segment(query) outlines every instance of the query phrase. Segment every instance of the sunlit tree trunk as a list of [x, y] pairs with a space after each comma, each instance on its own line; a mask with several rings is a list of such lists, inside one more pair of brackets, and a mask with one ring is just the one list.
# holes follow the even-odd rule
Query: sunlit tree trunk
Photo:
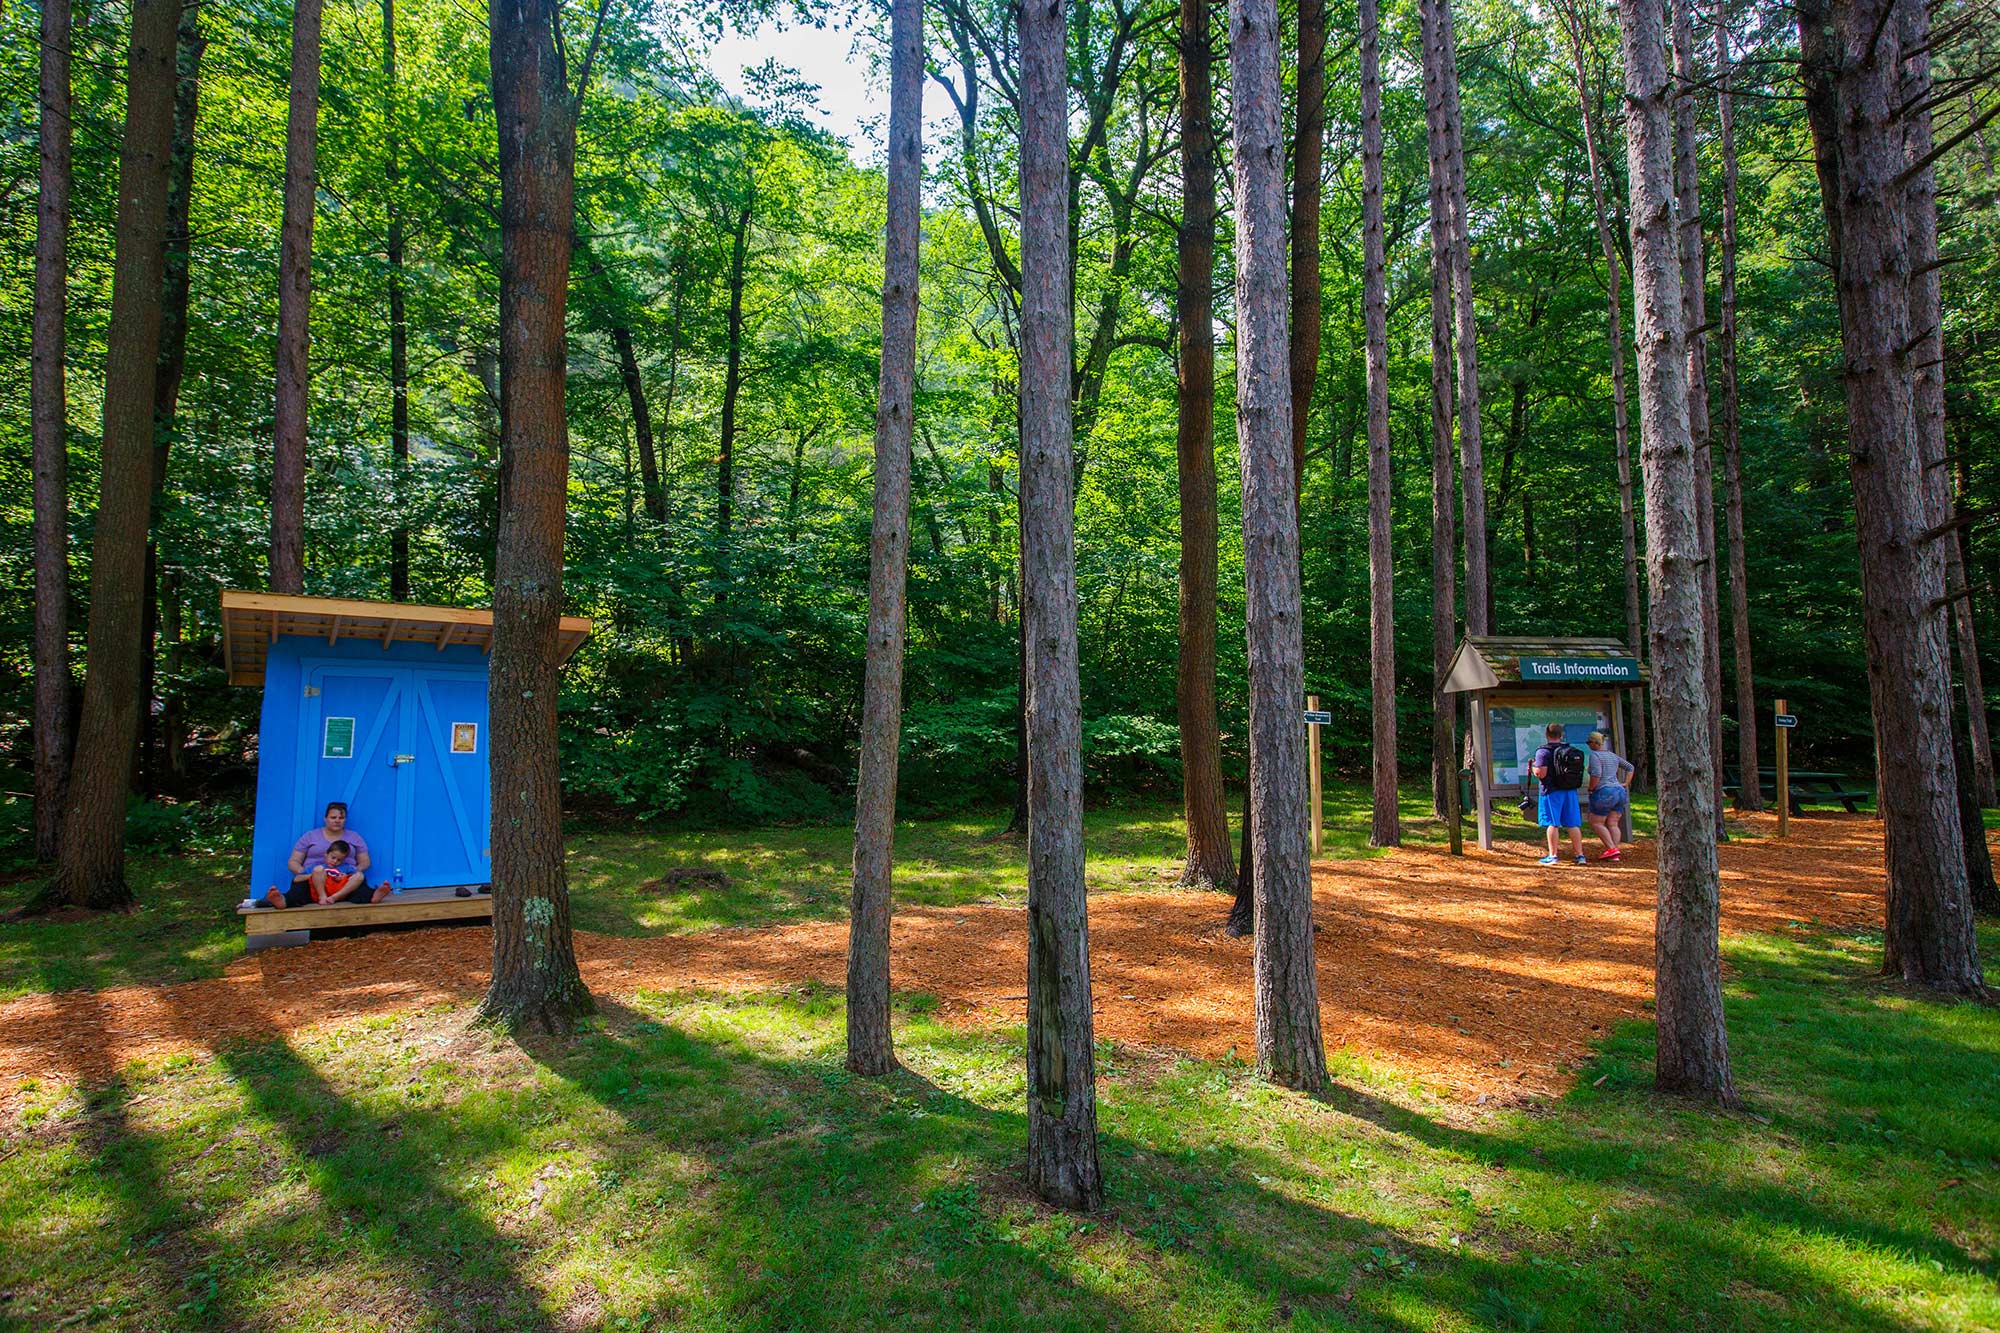
[[1279, 26], [1273, 0], [1231, 0], [1231, 40], [1237, 216], [1237, 419], [1242, 478], [1251, 735], [1251, 837], [1255, 846], [1252, 880], [1255, 905], [1254, 980], [1258, 1066], [1265, 1075], [1286, 1086], [1317, 1092], [1326, 1082], [1313, 942], [1311, 885], [1306, 838], [1303, 652], [1297, 501], [1290, 464], [1291, 410], [1287, 365], [1284, 199]]
[[[1562, 6], [1570, 40], [1574, 76], [1590, 169], [1595, 222], [1606, 269], [1607, 295], [1607, 342], [1612, 375], [1615, 452], [1620, 501], [1626, 632], [1626, 641], [1636, 653], [1644, 649], [1635, 498], [1631, 456], [1623, 314], [1622, 259], [1606, 198], [1607, 171], [1600, 146], [1602, 141], [1592, 98], [1585, 59], [1588, 27], [1583, 13], [1573, 2]], [[1641, 702], [1631, 710], [1631, 760], [1635, 769], [1633, 788], [1643, 790], [1651, 778], [1647, 709], [1640, 694], [1633, 694]]]
[[1674, 98], [1675, 150], [1675, 182], [1678, 210], [1682, 302], [1688, 361], [1687, 410], [1696, 471], [1696, 519], [1704, 563], [1700, 583], [1711, 754], [1718, 760], [1708, 778], [1715, 789], [1712, 805], [1715, 836], [1723, 837], [1724, 777], [1719, 761], [1722, 754], [1721, 671], [1714, 507], [1714, 487], [1706, 365], [1705, 240], [1701, 215], [1695, 109], [1692, 13], [1695, 0], [1674, 0], [1673, 40], [1675, 75], [1679, 90]]
[[1758, 713], [1752, 665], [1741, 458], [1736, 326], [1737, 160], [1734, 126], [1734, 102], [1730, 84], [1733, 65], [1724, 15], [1718, 9], [1715, 33], [1720, 108], [1719, 126], [1723, 164], [1719, 337], [1728, 555], [1738, 736], [1739, 808], [1752, 811], [1763, 809], [1759, 772]]
[[383, 72], [385, 91], [385, 185], [387, 290], [390, 358], [392, 489], [395, 510], [391, 535], [391, 600], [409, 600], [409, 524], [407, 484], [409, 448], [408, 334], [406, 301], [405, 238], [398, 143], [400, 134], [394, 0], [382, 0]]
[[321, 72], [322, 0], [294, 0], [282, 223], [280, 236], [278, 329], [275, 386], [270, 588], [275, 593], [300, 593], [303, 587], [303, 517], [308, 425], [311, 260], [316, 194], [316, 130]]
[[124, 907], [133, 900], [123, 873], [125, 802], [137, 722], [146, 532], [150, 500], [156, 372], [160, 338], [168, 183], [175, 91], [176, 32], [181, 12], [179, 0], [134, 0], [127, 77], [127, 101], [119, 168], [112, 303], [106, 338], [101, 484], [93, 539], [84, 702], [66, 795], [53, 897], [58, 903], [91, 908]]
[[732, 233], [724, 388], [721, 415], [717, 483], [716, 533], [721, 547], [718, 557], [726, 562], [734, 508], [734, 468], [739, 400], [742, 382], [742, 351], [744, 328], [744, 302], [749, 230], [754, 204], [746, 203], [739, 211]]
[[876, 424], [869, 619], [858, 781], [847, 980], [847, 1069], [863, 1075], [881, 1075], [896, 1067], [890, 1024], [890, 939], [893, 857], [903, 673], [919, 267], [923, 21], [921, 0], [895, 0], [892, 13], [890, 114], [881, 356]]
[[1186, 853], [1182, 884], [1227, 889], [1235, 880], [1221, 771], [1216, 686], [1218, 557], [1217, 481], [1214, 458], [1214, 364], [1213, 305], [1215, 204], [1211, 18], [1208, 0], [1181, 0], [1179, 13], [1181, 120], [1181, 219], [1177, 248], [1176, 306], [1179, 359], [1177, 450], [1180, 509], [1179, 649], [1176, 692], [1182, 758]]
[[1320, 221], [1325, 126], [1326, 22], [1324, 0], [1298, 0], [1295, 126], [1292, 150], [1293, 176], [1290, 242], [1290, 383], [1292, 404], [1291, 443], [1295, 493], [1302, 496], [1305, 453], [1320, 349], [1322, 308]]
[[1706, 570], [1700, 542], [1694, 453], [1688, 425], [1688, 368], [1673, 189], [1669, 78], [1665, 63], [1662, 0], [1623, 0], [1618, 9], [1625, 68], [1627, 150], [1632, 221], [1636, 337], [1651, 604], [1652, 701], [1658, 750], [1659, 796], [1656, 945], [1656, 1083], [1662, 1090], [1686, 1092], [1729, 1105], [1735, 1101], [1721, 992], [1717, 847], [1712, 834], [1715, 796], [1699, 582]]
[[1468, 635], [1491, 634], [1491, 589], [1476, 341], [1476, 322], [1471, 283], [1469, 212], [1463, 155], [1463, 133], [1452, 0], [1430, 0], [1436, 17], [1436, 53], [1433, 60], [1442, 104], [1446, 183], [1449, 209], [1456, 368], [1463, 541], [1465, 552], [1465, 624]]
[[35, 853], [47, 862], [57, 855], [70, 756], [69, 717], [70, 670], [68, 640], [68, 524], [66, 327], [72, 126], [70, 0], [42, 0], [39, 33], [39, 185], [31, 346], [31, 455], [35, 576], [34, 649], [34, 769]]
[[178, 711], [162, 708], [163, 753], [156, 759], [152, 742], [154, 727], [152, 707], [159, 653], [160, 585], [158, 566], [158, 528], [172, 444], [179, 430], [179, 399], [185, 370], [190, 280], [191, 242], [190, 221], [195, 123], [198, 110], [200, 62], [206, 45], [199, 26], [201, 4], [189, 2], [181, 12], [177, 34], [175, 111], [170, 151], [160, 347], [155, 383], [153, 471], [149, 505], [149, 537], [145, 555], [141, 671], [138, 699], [140, 730], [138, 765], [142, 784], [158, 781], [160, 770], [177, 771], [180, 736], [170, 721]]
[[1364, 308], [1368, 440], [1371, 697], [1372, 798], [1371, 845], [1382, 847], [1400, 845], [1397, 756], [1397, 685], [1395, 669], [1391, 458], [1387, 364], [1387, 311], [1382, 179], [1381, 83], [1377, 0], [1359, 0], [1363, 185]]
[[1080, 700], [1075, 579], [1071, 418], [1072, 316], [1069, 256], [1066, 4], [1061, 0], [1023, 0], [1019, 32], [1021, 107], [1021, 437], [1022, 587], [1027, 668], [1028, 792], [1028, 1179], [1037, 1194], [1057, 1206], [1086, 1210], [1101, 1206], [1103, 1190], [1096, 1140], [1093, 1028], [1084, 876]]
[[1451, 449], [1452, 389], [1451, 219], [1447, 177], [1447, 124], [1439, 62], [1437, 0], [1419, 0], [1428, 150], [1431, 322], [1432, 630], [1432, 788], [1434, 815], [1447, 819], [1458, 769], [1454, 721], [1455, 697], [1442, 692], [1456, 644], [1456, 551], [1453, 462]]
[[493, 968], [480, 1016], [503, 1025], [565, 1031], [594, 1005], [578, 974], [571, 928], [564, 853], [557, 727], [559, 645], [569, 452], [565, 413], [566, 303], [574, 225], [575, 107], [557, 39], [561, 0], [493, 0], [490, 11], [492, 83], [497, 121], [501, 209], [500, 333], [501, 459], [490, 681]]

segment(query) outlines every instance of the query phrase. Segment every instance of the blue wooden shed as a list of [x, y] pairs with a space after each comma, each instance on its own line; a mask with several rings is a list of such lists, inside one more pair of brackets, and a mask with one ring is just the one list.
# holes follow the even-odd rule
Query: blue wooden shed
[[[252, 895], [289, 881], [287, 859], [298, 835], [318, 825], [328, 801], [348, 802], [348, 825], [367, 839], [372, 877], [390, 876], [401, 891], [378, 908], [348, 907], [339, 924], [356, 925], [409, 916], [484, 915], [489, 901], [477, 897], [461, 912], [399, 910], [453, 899], [449, 889], [490, 883], [487, 691], [493, 616], [490, 611], [229, 590], [221, 595], [225, 658], [230, 683], [263, 686], [256, 801], [249, 884]], [[296, 914], [341, 908], [245, 912], [251, 932], [297, 929]], [[566, 660], [591, 632], [590, 620], [564, 616], [560, 631], [561, 655]], [[369, 922], [345, 917], [368, 911]]]

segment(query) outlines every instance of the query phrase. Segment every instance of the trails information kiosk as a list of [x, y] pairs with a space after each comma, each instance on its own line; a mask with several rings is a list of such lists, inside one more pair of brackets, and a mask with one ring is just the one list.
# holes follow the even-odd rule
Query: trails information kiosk
[[[370, 882], [391, 879], [398, 892], [381, 904], [289, 909], [241, 908], [251, 937], [299, 931], [309, 919], [325, 926], [488, 915], [491, 900], [480, 893], [459, 899], [453, 889], [490, 884], [488, 682], [493, 614], [480, 610], [225, 590], [220, 597], [229, 683], [263, 687], [249, 893], [290, 882], [287, 859], [299, 834], [318, 825], [329, 800], [349, 803], [349, 826], [366, 836], [371, 856]], [[559, 657], [566, 660], [592, 631], [589, 619], [563, 616], [559, 632]]]
[[1567, 741], [1583, 749], [1592, 730], [1608, 733], [1614, 750], [1625, 754], [1624, 701], [1629, 693], [1636, 707], [1648, 672], [1626, 645], [1611, 638], [1552, 638], [1471, 636], [1460, 643], [1442, 692], [1468, 696], [1478, 845], [1490, 851], [1495, 799], [1516, 799], [1530, 787], [1532, 759], [1550, 723], [1561, 723]]

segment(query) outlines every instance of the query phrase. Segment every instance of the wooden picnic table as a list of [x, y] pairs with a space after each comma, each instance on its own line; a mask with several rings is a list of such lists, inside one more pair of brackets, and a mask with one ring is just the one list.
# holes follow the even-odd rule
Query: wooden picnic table
[[[1873, 798], [1872, 790], [1850, 786], [1851, 780], [1848, 775], [1836, 772], [1793, 769], [1789, 772], [1791, 810], [1801, 814], [1805, 805], [1828, 806], [1838, 803], [1851, 813], [1859, 812], [1859, 802]], [[1733, 793], [1741, 788], [1736, 769], [1733, 765], [1725, 767], [1725, 790]], [[1758, 771], [1766, 786], [1775, 786], [1777, 772], [1775, 768], [1762, 768]]]

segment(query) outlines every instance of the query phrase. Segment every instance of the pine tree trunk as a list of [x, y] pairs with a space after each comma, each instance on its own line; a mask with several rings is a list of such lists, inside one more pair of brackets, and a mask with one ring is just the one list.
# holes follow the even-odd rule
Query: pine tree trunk
[[1728, 556], [1733, 642], [1732, 667], [1735, 687], [1738, 735], [1739, 808], [1748, 811], [1762, 810], [1758, 736], [1759, 728], [1748, 610], [1748, 589], [1740, 437], [1736, 312], [1737, 182], [1738, 177], [1731, 84], [1732, 63], [1727, 26], [1719, 9], [1715, 29], [1719, 95], [1719, 126], [1723, 164], [1719, 347], [1723, 394], [1722, 421], [1725, 473]]
[[1179, 359], [1177, 451], [1180, 509], [1179, 651], [1176, 694], [1181, 743], [1186, 851], [1181, 884], [1227, 890], [1234, 884], [1229, 827], [1224, 801], [1216, 691], [1218, 556], [1217, 480], [1214, 457], [1214, 381], [1213, 308], [1215, 201], [1211, 18], [1208, 0], [1180, 0], [1180, 41], [1182, 210], [1177, 249], [1176, 307]]
[[1456, 645], [1456, 550], [1453, 461], [1451, 452], [1452, 388], [1451, 220], [1447, 178], [1446, 115], [1440, 76], [1437, 0], [1419, 0], [1428, 150], [1431, 305], [1432, 543], [1432, 791], [1434, 816], [1442, 821], [1448, 817], [1458, 770], [1454, 723], [1455, 697], [1442, 692]]
[[1295, 494], [1302, 496], [1305, 452], [1320, 349], [1322, 308], [1320, 221], [1325, 127], [1325, 54], [1327, 34], [1324, 0], [1298, 0], [1295, 128], [1292, 153], [1293, 177], [1290, 242], [1290, 384], [1292, 405], [1291, 442]]
[[1028, 666], [1028, 1179], [1036, 1194], [1059, 1207], [1090, 1210], [1102, 1205], [1103, 1188], [1096, 1141], [1093, 1034], [1083, 850], [1080, 698], [1074, 553], [1071, 412], [1072, 319], [1069, 254], [1066, 11], [1064, 0], [1024, 0], [1020, 18], [1021, 156], [1021, 473], [1023, 620]]
[[[1625, 605], [1626, 641], [1636, 653], [1644, 650], [1635, 496], [1630, 441], [1625, 344], [1623, 329], [1622, 258], [1606, 201], [1606, 169], [1586, 69], [1586, 20], [1574, 3], [1562, 5], [1571, 47], [1574, 77], [1590, 169], [1595, 222], [1607, 275], [1607, 342], [1612, 373], [1615, 450], [1620, 499]], [[1651, 777], [1647, 716], [1642, 694], [1633, 693], [1639, 702], [1632, 710], [1630, 759], [1634, 767], [1633, 790], [1645, 790]]]
[[68, 500], [66, 367], [66, 323], [71, 170], [71, 0], [42, 0], [39, 35], [39, 185], [32, 326], [31, 379], [33, 538], [35, 569], [34, 651], [34, 729], [35, 853], [43, 862], [56, 859], [70, 759], [69, 698], [72, 678], [68, 644]]
[[1371, 846], [1384, 847], [1400, 845], [1397, 755], [1397, 691], [1394, 632], [1391, 453], [1387, 367], [1387, 311], [1382, 179], [1381, 83], [1377, 0], [1359, 0], [1363, 179], [1364, 319], [1366, 347], [1369, 522], [1372, 795]]
[[1862, 571], [1863, 617], [1878, 756], [1878, 806], [1884, 823], [1888, 877], [1884, 970], [1913, 983], [1952, 993], [1982, 993], [1951, 753], [1948, 658], [1939, 607], [1944, 591], [1944, 556], [1927, 532], [1931, 527], [1913, 398], [1909, 292], [1911, 273], [1904, 122], [1897, 115], [1903, 40], [1886, 0], [1846, 0], [1823, 10], [1811, 3], [1800, 7], [1802, 66], [1812, 113], [1815, 81], [1832, 103], [1810, 117], [1824, 192], [1840, 302], [1852, 480]]
[[1476, 322], [1471, 285], [1469, 214], [1464, 170], [1462, 128], [1452, 0], [1433, 0], [1437, 49], [1433, 62], [1440, 92], [1445, 158], [1444, 162], [1450, 224], [1450, 251], [1455, 329], [1463, 541], [1465, 549], [1465, 622], [1468, 635], [1491, 634], [1491, 585], [1476, 344]]
[[394, 0], [382, 0], [383, 70], [385, 89], [385, 207], [387, 218], [386, 262], [390, 353], [392, 493], [395, 512], [391, 536], [391, 601], [407, 601], [410, 595], [407, 477], [409, 454], [408, 334], [406, 300], [405, 241], [398, 148], [399, 122]]
[[290, 86], [279, 276], [279, 305], [275, 385], [270, 587], [273, 593], [297, 594], [303, 590], [303, 522], [308, 423], [311, 260], [316, 194], [316, 129], [321, 71], [322, 0], [296, 0], [292, 28]]
[[1444, 143], [1444, 92], [1438, 73], [1438, 12], [1433, 0], [1418, 0], [1424, 59], [1424, 126], [1430, 150], [1430, 806], [1438, 819], [1449, 817], [1453, 786], [1458, 780], [1458, 747], [1452, 722], [1458, 701], [1444, 692], [1444, 681], [1458, 646], [1458, 521], [1452, 505], [1452, 204], [1446, 186], [1446, 147]]
[[1237, 205], [1238, 437], [1242, 476], [1251, 742], [1251, 837], [1255, 846], [1252, 880], [1255, 909], [1254, 977], [1258, 1066], [1267, 1077], [1287, 1086], [1317, 1093], [1326, 1083], [1313, 939], [1311, 883], [1306, 834], [1305, 734], [1300, 714], [1304, 693], [1297, 497], [1290, 464], [1291, 412], [1287, 364], [1283, 155], [1278, 18], [1272, 0], [1231, 0], [1231, 46]]
[[153, 467], [142, 601], [142, 655], [138, 701], [140, 725], [137, 769], [140, 787], [157, 786], [161, 767], [154, 757], [153, 701], [156, 695], [159, 607], [158, 528], [172, 443], [178, 431], [178, 404], [185, 370], [191, 258], [190, 220], [195, 122], [198, 110], [200, 62], [206, 45], [199, 28], [201, 4], [189, 2], [182, 10], [177, 30], [175, 110], [170, 152], [160, 348], [155, 384]]
[[1708, 778], [1714, 789], [1713, 825], [1716, 838], [1724, 838], [1724, 776], [1719, 760], [1722, 754], [1721, 671], [1714, 504], [1714, 485], [1706, 370], [1705, 243], [1701, 216], [1695, 114], [1692, 13], [1695, 0], [1674, 0], [1673, 38], [1675, 77], [1680, 89], [1674, 100], [1675, 148], [1675, 183], [1678, 211], [1683, 318], [1688, 358], [1687, 391], [1688, 420], [1696, 471], [1696, 518], [1703, 564], [1700, 581], [1707, 700], [1710, 708], [1711, 754], [1718, 760]]
[[112, 307], [107, 331], [101, 478], [91, 565], [86, 685], [60, 836], [59, 859], [52, 895], [58, 903], [96, 909], [125, 907], [133, 900], [123, 873], [125, 802], [137, 725], [145, 548], [151, 483], [154, 394], [160, 339], [169, 163], [173, 123], [178, 0], [134, 0], [127, 79], [127, 105], [119, 169]]
[[487, 1022], [563, 1032], [594, 1005], [578, 974], [570, 922], [562, 825], [557, 723], [559, 644], [569, 447], [565, 414], [566, 302], [574, 224], [575, 112], [556, 38], [560, 0], [492, 0], [491, 73], [498, 127], [502, 246], [500, 294], [502, 436], [490, 683], [493, 966], [490, 987], [479, 1012]]
[[1700, 582], [1706, 571], [1700, 544], [1696, 469], [1688, 422], [1688, 363], [1672, 183], [1672, 141], [1661, 0], [1627, 0], [1618, 7], [1625, 67], [1627, 149], [1631, 205], [1637, 352], [1651, 606], [1652, 695], [1660, 790], [1656, 940], [1656, 1083], [1662, 1090], [1692, 1093], [1724, 1104], [1734, 1103], [1720, 978], [1718, 862], [1713, 830], [1714, 769], [1706, 683]]
[[890, 941], [894, 833], [901, 717], [919, 270], [923, 21], [921, 0], [895, 0], [892, 12], [890, 112], [881, 359], [876, 427], [869, 619], [857, 797], [847, 980], [847, 1068], [860, 1075], [882, 1075], [896, 1067], [890, 1024]]

